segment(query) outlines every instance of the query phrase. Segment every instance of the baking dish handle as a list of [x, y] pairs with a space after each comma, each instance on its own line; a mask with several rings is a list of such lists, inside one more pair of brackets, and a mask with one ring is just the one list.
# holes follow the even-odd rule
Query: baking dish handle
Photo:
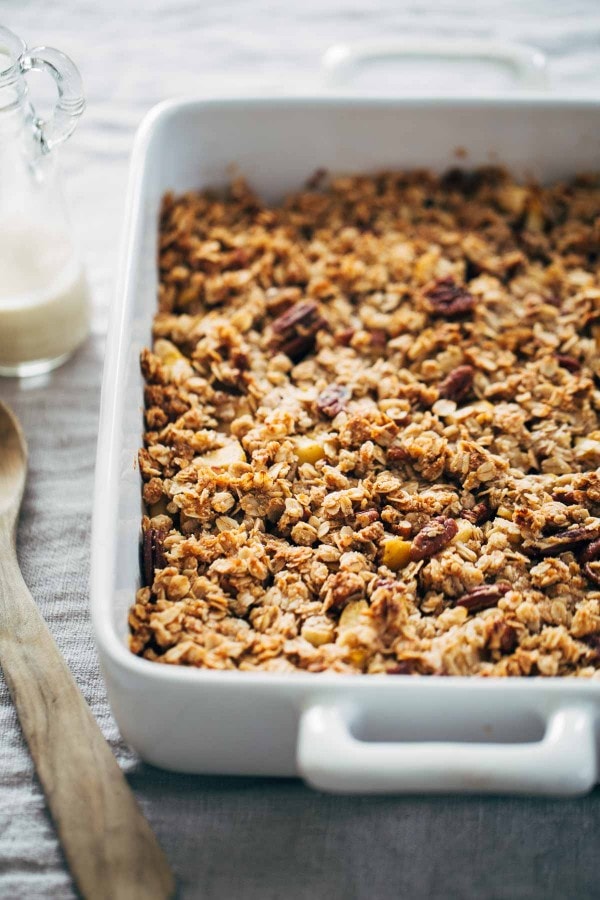
[[549, 717], [543, 739], [532, 743], [407, 742], [370, 742], [357, 739], [351, 731], [357, 710], [334, 704], [314, 704], [304, 710], [300, 724], [297, 759], [299, 771], [309, 784], [321, 790], [343, 793], [423, 793], [456, 792], [576, 796], [590, 791], [596, 782], [597, 767], [594, 712], [587, 706], [558, 707]]
[[480, 39], [405, 38], [347, 43], [341, 43], [331, 46], [322, 57], [322, 67], [326, 80], [333, 85], [340, 86], [347, 82], [358, 67], [364, 63], [387, 58], [415, 57], [457, 59], [471, 58], [504, 63], [512, 68], [520, 85], [526, 89], [540, 90], [548, 87], [547, 64], [546, 56], [538, 49], [525, 44], [503, 41]]

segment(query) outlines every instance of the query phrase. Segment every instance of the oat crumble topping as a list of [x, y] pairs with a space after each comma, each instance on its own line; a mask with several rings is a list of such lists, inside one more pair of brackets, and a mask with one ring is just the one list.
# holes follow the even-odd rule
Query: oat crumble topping
[[144, 483], [143, 562], [145, 581], [129, 614], [131, 651], [152, 661], [220, 669], [317, 672], [513, 676], [527, 675], [600, 677], [600, 176], [547, 187], [517, 185], [504, 171], [488, 169], [470, 173], [454, 170], [439, 178], [423, 171], [335, 178], [288, 196], [280, 207], [266, 206], [241, 179], [233, 182], [225, 196], [207, 192], [165, 197], [160, 225], [160, 286], [152, 349], [142, 351], [147, 431], [139, 459]]

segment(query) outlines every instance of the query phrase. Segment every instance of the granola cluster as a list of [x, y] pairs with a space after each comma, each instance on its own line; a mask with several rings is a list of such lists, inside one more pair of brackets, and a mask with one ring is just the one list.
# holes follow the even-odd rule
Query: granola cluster
[[152, 349], [142, 351], [147, 431], [139, 458], [147, 514], [142, 521], [144, 583], [130, 612], [131, 651], [152, 661], [220, 669], [364, 673], [506, 676], [600, 675], [600, 178], [582, 178], [545, 188], [520, 185], [499, 169], [470, 173], [454, 170], [440, 178], [423, 171], [337, 178], [288, 196], [280, 206], [267, 206], [239, 179], [223, 195], [207, 192], [165, 197], [160, 224], [160, 286]]

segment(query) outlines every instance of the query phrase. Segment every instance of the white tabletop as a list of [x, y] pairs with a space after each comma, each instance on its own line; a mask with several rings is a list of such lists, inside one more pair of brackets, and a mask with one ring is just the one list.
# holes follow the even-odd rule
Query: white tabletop
[[[553, 898], [597, 896], [596, 861], [600, 795], [569, 802], [499, 799], [331, 798], [312, 793], [298, 782], [174, 776], [143, 766], [121, 741], [108, 709], [91, 636], [87, 607], [91, 495], [105, 323], [113, 285], [129, 155], [134, 130], [147, 108], [172, 95], [240, 93], [265, 90], [319, 91], [319, 57], [332, 42], [411, 36], [491, 37], [535, 44], [549, 55], [550, 89], [576, 95], [600, 93], [600, 7], [592, 0], [483, 3], [479, 0], [447, 0], [403, 5], [391, 0], [307, 0], [297, 6], [274, 0], [146, 0], [100, 0], [94, 3], [0, 0], [0, 21], [32, 44], [54, 45], [70, 54], [82, 69], [89, 108], [63, 155], [74, 224], [79, 235], [94, 297], [94, 335], [85, 347], [45, 384], [0, 382], [0, 397], [10, 400], [24, 422], [31, 450], [31, 470], [19, 535], [19, 552], [26, 580], [173, 864], [183, 897], [228, 900], [327, 898]], [[10, 898], [72, 898], [74, 894], [4, 685], [0, 681], [0, 896]], [[392, 65], [365, 70], [356, 88], [391, 93], [458, 84], [441, 62], [423, 69]], [[494, 89], [500, 75], [477, 70], [476, 89]], [[464, 91], [474, 88], [473, 71], [465, 67]]]

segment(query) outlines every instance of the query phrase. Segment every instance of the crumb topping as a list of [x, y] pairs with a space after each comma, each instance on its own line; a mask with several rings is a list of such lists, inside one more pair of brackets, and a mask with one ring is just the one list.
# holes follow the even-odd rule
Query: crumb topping
[[159, 235], [159, 310], [154, 320], [153, 347], [142, 352], [146, 430], [139, 458], [143, 483], [142, 564], [144, 583], [129, 614], [131, 651], [152, 661], [217, 669], [440, 675], [600, 677], [600, 178], [590, 176], [547, 187], [517, 184], [501, 169], [435, 175], [420, 171], [327, 179], [323, 174], [275, 208], [264, 203], [239, 179], [222, 196], [210, 191], [164, 198]]

